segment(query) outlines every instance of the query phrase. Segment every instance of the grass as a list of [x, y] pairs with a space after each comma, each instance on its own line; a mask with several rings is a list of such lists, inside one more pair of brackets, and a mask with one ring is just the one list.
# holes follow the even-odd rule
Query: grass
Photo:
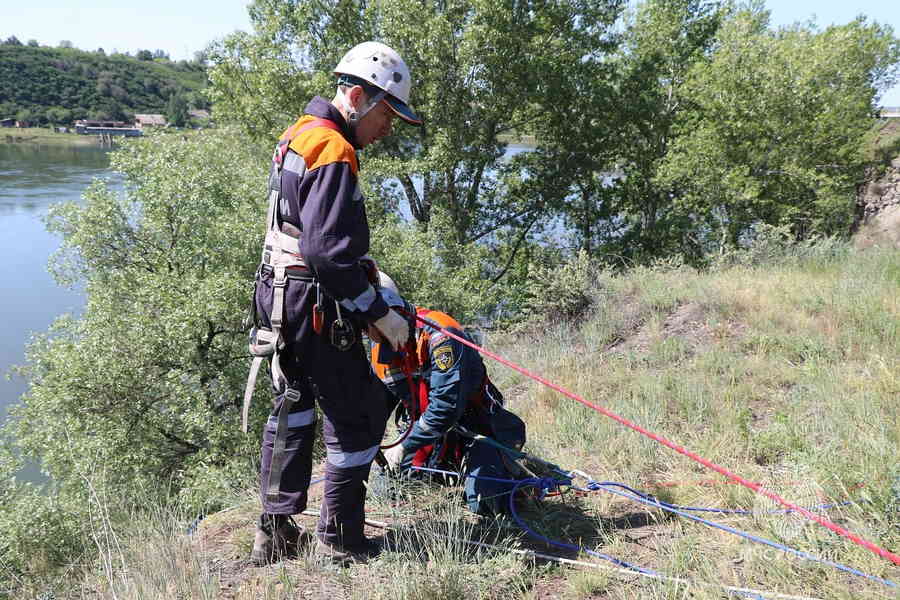
[[[805, 507], [851, 499], [857, 502], [816, 512], [884, 548], [900, 547], [900, 251], [835, 252], [833, 247], [702, 272], [685, 267], [640, 268], [618, 277], [601, 273], [591, 317], [576, 324], [557, 323], [507, 337], [492, 334], [490, 349]], [[325, 566], [310, 550], [270, 568], [254, 569], [246, 565], [258, 506], [252, 492], [222, 501], [237, 508], [207, 518], [193, 539], [182, 534], [185, 517], [162, 511], [138, 521], [133, 529], [99, 537], [100, 558], [70, 576], [77, 584], [52, 589], [56, 598], [393, 598], [432, 600], [440, 598], [643, 598], [658, 599], [731, 597], [714, 585], [722, 584], [817, 598], [897, 598], [890, 588], [606, 493], [549, 498], [523, 512], [530, 526], [548, 537], [585, 547], [668, 576], [712, 584], [708, 588], [642, 578], [605, 570], [580, 570], [535, 560], [512, 551], [528, 549], [594, 562], [591, 556], [551, 549], [524, 536], [509, 519], [481, 520], [464, 511], [456, 489], [409, 484], [398, 489], [399, 498], [374, 497], [368, 502], [369, 517], [392, 524], [390, 531], [370, 530], [369, 535], [384, 537], [386, 551], [370, 564], [337, 571]], [[618, 481], [678, 504], [751, 509], [750, 516], [718, 515], [711, 519], [884, 578], [900, 581], [900, 568], [796, 515], [769, 514], [775, 504], [704, 469], [700, 465], [494, 363], [489, 370], [511, 406], [529, 424], [528, 450], [565, 467], [582, 469], [600, 480]], [[47, 590], [27, 589], [35, 597]], [[493, 546], [473, 546], [462, 539]]]
[[90, 135], [81, 135], [73, 133], [58, 133], [48, 128], [36, 127], [29, 128], [8, 128], [0, 129], [0, 143], [15, 144], [49, 145], [60, 146], [100, 146], [98, 136]]

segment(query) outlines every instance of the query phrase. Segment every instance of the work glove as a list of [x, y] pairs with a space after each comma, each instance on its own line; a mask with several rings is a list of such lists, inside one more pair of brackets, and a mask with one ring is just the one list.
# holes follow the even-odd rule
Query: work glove
[[396, 351], [400, 351], [407, 341], [410, 335], [410, 327], [408, 321], [397, 313], [394, 309], [389, 309], [386, 315], [373, 322], [374, 327], [380, 332], [382, 339], [388, 343]]
[[379, 276], [379, 270], [377, 262], [367, 254], [359, 259], [359, 262], [366, 274], [367, 279], [371, 285], [376, 286], [380, 285]]
[[398, 444], [382, 452], [387, 464], [387, 468], [390, 472], [397, 473], [405, 455], [405, 451], [402, 444]]

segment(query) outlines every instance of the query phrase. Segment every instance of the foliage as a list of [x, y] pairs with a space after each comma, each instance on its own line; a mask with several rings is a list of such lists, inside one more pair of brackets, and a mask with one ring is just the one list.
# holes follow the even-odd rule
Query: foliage
[[768, 28], [766, 11], [739, 11], [722, 29], [711, 60], [694, 64], [684, 90], [693, 108], [679, 115], [676, 138], [656, 180], [681, 191], [673, 200], [673, 208], [692, 221], [699, 254], [725, 242], [738, 243], [742, 235], [757, 221], [775, 225], [787, 224], [798, 240], [817, 235], [847, 234], [852, 220], [856, 187], [863, 179], [866, 165], [863, 154], [865, 136], [871, 125], [874, 98], [894, 80], [900, 47], [889, 28], [858, 19], [847, 25], [830, 27], [821, 32], [810, 26], [799, 25], [775, 31]]
[[710, 60], [722, 22], [727, 19], [732, 9], [729, 3], [694, 0], [649, 0], [638, 5], [629, 17], [622, 51], [619, 57], [620, 78], [617, 129], [612, 141], [617, 164], [605, 186], [598, 188], [595, 174], [594, 197], [606, 228], [599, 223], [594, 225], [592, 232], [580, 228], [583, 247], [588, 248], [593, 244], [606, 255], [605, 262], [615, 264], [623, 258], [644, 263], [672, 251], [681, 251], [686, 236], [691, 234], [692, 224], [673, 208], [671, 200], [680, 194], [678, 187], [658, 180], [656, 176], [676, 137], [673, 127], [680, 115], [690, 110], [692, 105], [685, 89], [685, 82], [691, 69]]
[[830, 260], [837, 256], [844, 256], [848, 251], [848, 247], [835, 236], [827, 238], [814, 237], [798, 241], [788, 224], [775, 226], [764, 223], [756, 223], [749, 230], [739, 246], [731, 246], [723, 247], [720, 253], [714, 257], [711, 262], [717, 269], [732, 265], [763, 265], [777, 262], [793, 264], [802, 261], [809, 263], [816, 259]]
[[176, 127], [182, 127], [189, 121], [189, 107], [184, 97], [178, 93], [173, 93], [167, 102], [165, 115], [168, 122]]
[[[754, 261], [701, 270], [680, 266], [641, 267], [601, 280], [599, 300], [575, 327], [557, 320], [519, 334], [491, 333], [491, 350], [608, 409], [804, 506], [830, 504], [819, 513], [884, 548], [897, 548], [900, 411], [896, 399], [900, 378], [900, 306], [896, 292], [900, 279], [898, 251], [855, 252], [832, 241], [794, 255], [787, 245], [778, 251], [780, 232], [762, 233], [773, 252]], [[384, 551], [376, 560], [335, 573], [305, 544], [298, 556], [265, 570], [247, 567], [258, 503], [247, 479], [234, 478], [249, 489], [226, 497], [229, 509], [206, 517], [191, 538], [183, 533], [194, 512], [151, 505], [152, 496], [132, 496], [128, 526], [104, 521], [103, 498], [47, 524], [84, 535], [92, 552], [72, 565], [72, 582], [45, 576], [27, 587], [12, 586], [12, 597], [101, 598], [282, 598], [308, 594], [338, 598], [545, 598], [549, 589], [561, 597], [657, 598], [725, 596], [715, 583], [820, 598], [885, 598], [883, 585], [724, 534], [607, 493], [568, 494], [520, 503], [520, 516], [530, 528], [553, 540], [578, 545], [663, 574], [692, 582], [689, 588], [601, 569], [609, 581], [557, 566], [538, 566], [515, 552], [535, 547], [509, 519], [477, 519], [466, 513], [454, 487], [407, 480], [393, 493], [368, 498], [369, 509], [393, 528], [384, 533]], [[893, 578], [892, 564], [812, 523], [773, 511], [772, 502], [698, 471], [696, 463], [512, 371], [491, 363], [491, 378], [506, 395], [508, 406], [528, 422], [528, 453], [609, 481], [620, 481], [673, 504], [752, 510], [752, 515], [730, 515], [734, 527], [882, 578]], [[17, 539], [7, 534], [16, 524], [0, 521], [2, 543]], [[22, 520], [43, 530], [43, 522], [24, 511]], [[655, 553], [634, 541], [654, 537]], [[297, 520], [310, 529], [316, 517], [299, 515]], [[30, 540], [42, 550], [48, 534]], [[35, 499], [35, 511], [44, 515], [46, 507]]]
[[[814, 236], [845, 231], [853, 187], [866, 163], [860, 148], [876, 91], [892, 79], [898, 55], [890, 30], [860, 21], [820, 32], [807, 25], [772, 32], [763, 12], [692, 0], [653, 0], [639, 6], [619, 37], [613, 24], [623, 4], [617, 0], [572, 0], [534, 5], [483, 0], [424, 3], [415, 10], [396, 0], [373, 3], [258, 0], [250, 7], [255, 33], [236, 33], [209, 50], [214, 112], [241, 127], [187, 138], [159, 134], [129, 144], [114, 155], [113, 166], [127, 178], [121, 196], [97, 181], [85, 192], [85, 204], [53, 208], [49, 227], [63, 236], [63, 254], [53, 262], [60, 281], [84, 284], [89, 301], [81, 318], [61, 318], [28, 349], [30, 389], [3, 432], [17, 444], [0, 455], [0, 559], [12, 573], [36, 573], [87, 552], [97, 513], [108, 522], [126, 518], [130, 497], [153, 503], [177, 493], [189, 511], [216, 508], [222, 491], [253, 468], [258, 437], [237, 432], [240, 395], [248, 367], [242, 320], [258, 258], [267, 146], [314, 93], [333, 93], [331, 69], [343, 52], [361, 39], [380, 38], [402, 52], [415, 76], [412, 103], [427, 119], [423, 129], [398, 126], [397, 135], [375, 146], [363, 162], [373, 239], [372, 253], [413, 301], [470, 321], [486, 316], [540, 321], [539, 342], [512, 340], [521, 362], [541, 367], [649, 426], [698, 444], [716, 460], [745, 460], [754, 477], [770, 476], [760, 465], [777, 463], [783, 474], [801, 464], [829, 485], [886, 480], [885, 456], [896, 446], [897, 256], [856, 256], [832, 237], [813, 244]], [[201, 84], [178, 83], [163, 56], [126, 57], [20, 45], [17, 40], [0, 46], [0, 111], [40, 120], [126, 114], [166, 99], [172, 116]], [[530, 439], [562, 464], [602, 452], [595, 467], [618, 477], [678, 471], [656, 448], [589, 419], [583, 410], [521, 386], [514, 400], [535, 426]], [[53, 482], [44, 497], [13, 482], [18, 453], [40, 463]], [[885, 524], [879, 487], [871, 507], [847, 509], [874, 528]], [[508, 153], [507, 140], [528, 134], [536, 141], [532, 152]], [[889, 423], [857, 447], [859, 423]], [[822, 439], [855, 452], [821, 460]], [[471, 594], [464, 568], [451, 573], [454, 590]], [[614, 278], [602, 266], [648, 263]], [[706, 272], [685, 265], [681, 257], [698, 263], [717, 250]], [[424, 595], [441, 582], [409, 580]], [[685, 553], [673, 552], [673, 572], [684, 571]], [[252, 406], [257, 429], [266, 403]], [[39, 522], [54, 533], [34, 540]], [[200, 65], [183, 69], [188, 79], [203, 72]]]
[[[491, 312], [500, 300], [501, 288], [480, 277], [482, 263], [489, 259], [487, 249], [474, 243], [462, 248], [446, 244], [448, 227], [435, 220], [429, 230], [422, 230], [397, 219], [386, 219], [373, 224], [371, 255], [378, 258], [379, 268], [390, 275], [396, 282], [403, 295], [416, 305], [446, 311], [465, 324]], [[464, 254], [467, 258], [464, 264], [452, 268], [444, 258], [451, 252]]]
[[[409, 218], [424, 232], [438, 221], [445, 248], [440, 257], [444, 267], [458, 269], [468, 262], [467, 253], [475, 243], [490, 249], [479, 276], [495, 284], [507, 274], [524, 249], [544, 232], [551, 236], [556, 221], [550, 217], [566, 196], [553, 169], [567, 159], [558, 138], [537, 138], [540, 153], [521, 153], [511, 160], [503, 159], [509, 138], [547, 129], [547, 122], [562, 123], [571, 112], [573, 88], [582, 87], [586, 96], [605, 85], [610, 71], [602, 64], [617, 42], [611, 27], [623, 3], [618, 0], [569, 0], [532, 7], [512, 2], [475, 1], [429, 2], [410, 12], [408, 4], [394, 0], [372, 4], [357, 2], [284, 2], [259, 0], [250, 8], [255, 33], [234, 33], [210, 52], [212, 93], [217, 117], [239, 122], [251, 135], [273, 137], [300, 111], [313, 93], [334, 94], [333, 68], [343, 53], [363, 39], [379, 39], [397, 49], [409, 65], [413, 76], [412, 104], [426, 119], [425, 127], [417, 129], [401, 125], [365, 159], [363, 172], [370, 182], [370, 195], [388, 213]], [[596, 106], [608, 107], [613, 101], [608, 95], [597, 95]]]
[[[67, 47], [53, 48], [7, 44], [0, 45], [0, 118], [12, 116], [21, 111], [30, 111], [31, 119], [38, 124], [55, 123], [70, 125], [73, 119], [100, 118], [126, 119], [135, 112], [162, 112], [172, 94], [189, 94], [196, 108], [206, 108], [205, 100], [198, 94], [206, 84], [205, 65], [186, 61], [173, 62], [161, 59], [145, 61], [119, 54], [107, 56], [101, 51], [87, 52]], [[54, 109], [70, 110], [66, 120], [57, 120], [62, 116]]]
[[[182, 492], [196, 511], [217, 500], [207, 492], [251, 467], [258, 437], [242, 435], [239, 430], [240, 391], [247, 375], [246, 338], [241, 323], [250, 295], [262, 226], [265, 153], [234, 133], [220, 130], [217, 135], [178, 136], [161, 134], [128, 145], [112, 155], [112, 167], [125, 175], [126, 192], [117, 195], [99, 180], [86, 191], [84, 204], [65, 204], [51, 208], [48, 227], [63, 237], [63, 254], [52, 261], [56, 276], [65, 283], [83, 283], [88, 302], [80, 319], [59, 318], [47, 335], [41, 336], [28, 348], [26, 374], [31, 384], [4, 431], [24, 456], [39, 463], [53, 481], [55, 495], [64, 508], [86, 503], [85, 474], [96, 473], [96, 486], [111, 498], [126, 499], [141, 490], [144, 495]], [[255, 405], [256, 413], [267, 410], [262, 402]]]
[[571, 258], [559, 264], [541, 265], [534, 269], [534, 275], [529, 282], [527, 300], [521, 316], [531, 325], [538, 325], [542, 323], [570, 323], [583, 317], [590, 310], [598, 296], [600, 280], [600, 269], [585, 250], [581, 250]]

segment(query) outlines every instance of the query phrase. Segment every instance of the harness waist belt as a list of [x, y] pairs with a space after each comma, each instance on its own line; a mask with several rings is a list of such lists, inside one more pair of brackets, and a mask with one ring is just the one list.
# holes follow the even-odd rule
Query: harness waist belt
[[[285, 274], [287, 279], [308, 282], [312, 282], [316, 280], [315, 274], [307, 267], [303, 266], [291, 266], [285, 268]], [[274, 269], [271, 265], [263, 264], [260, 268], [261, 273], [270, 276], [274, 274]]]

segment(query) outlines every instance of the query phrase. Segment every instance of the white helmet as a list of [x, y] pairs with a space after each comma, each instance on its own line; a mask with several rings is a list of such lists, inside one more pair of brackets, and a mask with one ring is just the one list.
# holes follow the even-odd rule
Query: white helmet
[[385, 93], [383, 99], [400, 118], [414, 125], [419, 125], [423, 122], [413, 111], [408, 104], [411, 86], [411, 79], [408, 67], [398, 53], [386, 45], [379, 42], [370, 41], [359, 44], [346, 53], [334, 70], [335, 75], [346, 75], [376, 87]]

